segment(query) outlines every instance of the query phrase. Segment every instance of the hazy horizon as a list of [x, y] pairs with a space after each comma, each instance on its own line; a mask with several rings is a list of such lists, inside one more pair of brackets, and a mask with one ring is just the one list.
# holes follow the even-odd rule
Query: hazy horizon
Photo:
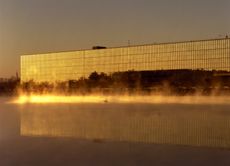
[[91, 1], [87, 0], [51, 0], [47, 1], [43, 0], [0, 0], [0, 77], [9, 77], [15, 74], [19, 69], [19, 57], [23, 54], [30, 54], [85, 49], [89, 49], [95, 45], [101, 45], [109, 47], [126, 46], [129, 40], [131, 45], [153, 43], [203, 39], [222, 38], [226, 35], [230, 35], [230, 24], [229, 17], [230, 1], [226, 0], [205, 0], [201, 1], [195, 0], [191, 1], [179, 0], [172, 1], [168, 0], [98, 0]]

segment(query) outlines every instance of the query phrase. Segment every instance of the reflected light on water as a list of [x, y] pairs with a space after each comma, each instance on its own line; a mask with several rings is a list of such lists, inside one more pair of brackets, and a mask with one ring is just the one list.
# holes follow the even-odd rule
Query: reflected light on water
[[14, 103], [19, 104], [20, 116], [20, 132], [21, 136], [38, 137], [65, 137], [90, 140], [102, 140], [135, 142], [161, 144], [183, 145], [226, 148], [230, 148], [230, 113], [229, 109], [230, 103], [230, 97], [224, 96], [105, 96], [101, 95], [81, 96], [35, 95], [26, 96], [24, 95], [15, 100]]
[[46, 104], [47, 103], [96, 103], [103, 102], [105, 99], [105, 97], [99, 96], [60, 96], [42, 95], [33, 95], [29, 96], [21, 96], [12, 103], [16, 103], [20, 104], [31, 103], [42, 103]]
[[159, 96], [107, 96], [94, 95], [90, 96], [75, 96], [43, 95], [33, 95], [25, 96], [27, 95], [22, 95], [17, 98], [17, 99], [12, 102], [17, 104], [34, 103], [43, 104], [56, 103], [106, 103], [110, 102], [111, 103], [139, 103], [162, 104], [166, 103], [167, 104], [174, 104], [172, 103], [181, 104], [230, 104], [230, 96]]

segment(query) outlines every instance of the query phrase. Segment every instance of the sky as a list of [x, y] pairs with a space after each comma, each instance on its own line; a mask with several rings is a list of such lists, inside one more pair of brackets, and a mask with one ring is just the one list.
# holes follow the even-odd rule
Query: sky
[[222, 38], [228, 34], [230, 37], [230, 0], [0, 0], [0, 77], [9, 77], [14, 76], [17, 71], [20, 73], [20, 55], [63, 51], [85, 49], [89, 49], [96, 45], [101, 45], [111, 47], [131, 45], [145, 44], [203, 39]]

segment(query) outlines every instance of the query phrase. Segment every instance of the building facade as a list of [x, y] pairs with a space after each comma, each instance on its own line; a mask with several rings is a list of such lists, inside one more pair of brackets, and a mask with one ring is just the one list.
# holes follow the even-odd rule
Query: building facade
[[99, 73], [102, 72], [109, 74], [115, 72], [119, 72], [131, 70], [138, 71], [160, 70], [189, 69], [194, 70], [198, 69], [207, 70], [217, 70], [230, 71], [230, 41], [229, 37], [224, 39], [218, 39], [194, 41], [158, 44], [134, 46], [102, 49], [82, 50], [69, 52], [51, 53], [46, 54], [24, 55], [21, 56], [21, 81], [24, 82], [31, 80], [38, 82], [42, 82], [46, 81], [51, 82], [72, 80], [76, 80], [83, 77], [87, 78], [91, 73], [95, 71]]

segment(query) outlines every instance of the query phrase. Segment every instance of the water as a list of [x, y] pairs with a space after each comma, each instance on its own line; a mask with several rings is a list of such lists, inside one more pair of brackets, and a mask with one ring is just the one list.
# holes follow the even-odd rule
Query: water
[[230, 143], [229, 131], [230, 113], [230, 105], [227, 101], [214, 103], [202, 102], [194, 104], [190, 103], [176, 103], [167, 101], [167, 105], [163, 102], [153, 103], [148, 102], [144, 103], [127, 102], [123, 103], [109, 102], [66, 104], [49, 103], [37, 104], [32, 103], [18, 104], [8, 104], [14, 99], [8, 98], [0, 98], [0, 165], [104, 165], [138, 165], [142, 164], [173, 165], [230, 165], [230, 153], [229, 149]]

